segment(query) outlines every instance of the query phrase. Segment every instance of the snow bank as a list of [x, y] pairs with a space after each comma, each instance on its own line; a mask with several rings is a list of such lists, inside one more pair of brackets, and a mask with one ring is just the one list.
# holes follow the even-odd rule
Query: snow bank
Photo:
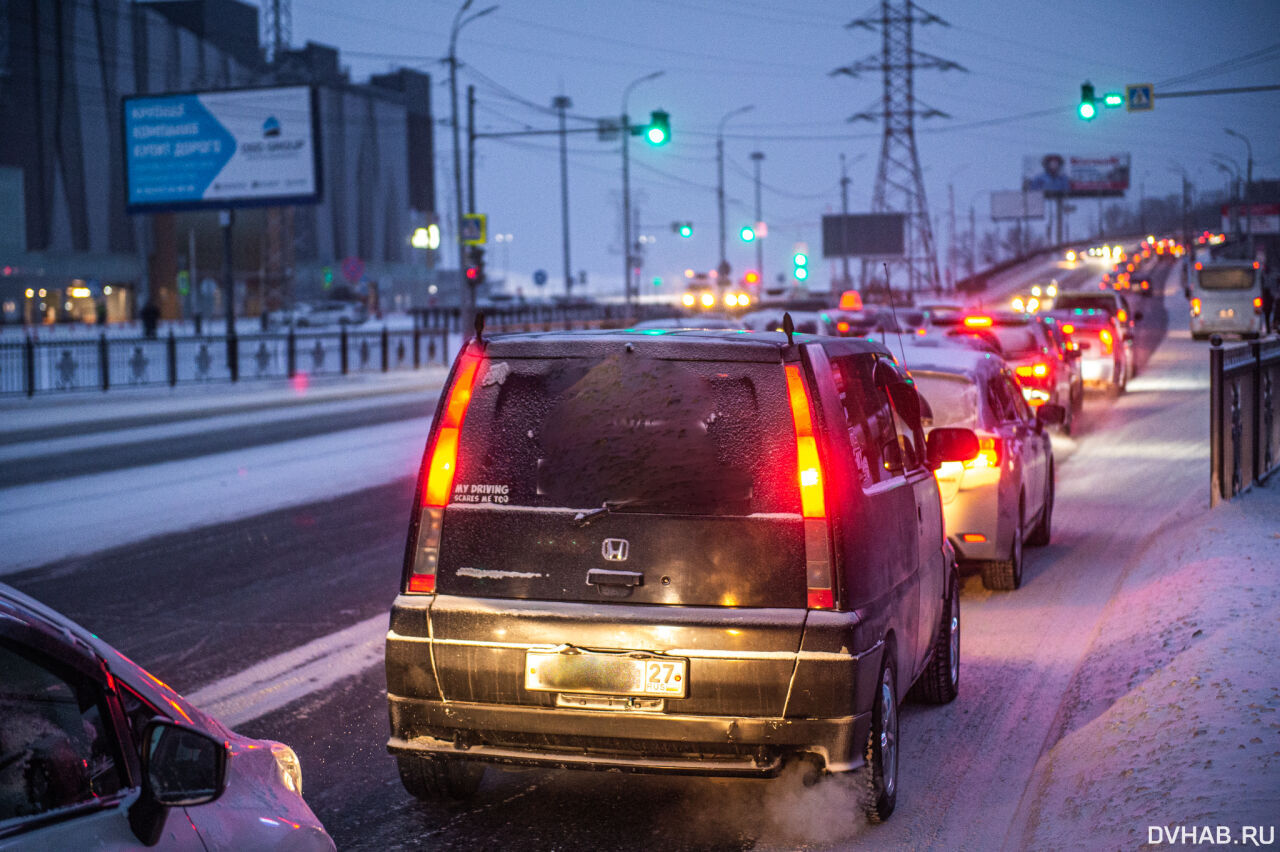
[[1029, 788], [1023, 836], [1005, 844], [1018, 848], [1135, 848], [1149, 843], [1159, 828], [1229, 827], [1238, 842], [1244, 826], [1276, 826], [1280, 808], [1280, 482], [1273, 482], [1215, 510], [1195, 509], [1171, 519], [1133, 563], [1119, 593], [1108, 606], [1090, 650], [1072, 681]]

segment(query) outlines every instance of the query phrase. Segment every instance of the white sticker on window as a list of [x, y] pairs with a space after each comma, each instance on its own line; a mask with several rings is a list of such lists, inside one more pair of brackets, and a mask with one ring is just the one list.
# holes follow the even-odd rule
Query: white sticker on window
[[511, 371], [508, 363], [504, 362], [500, 362], [490, 365], [481, 383], [483, 388], [492, 385], [502, 385]]

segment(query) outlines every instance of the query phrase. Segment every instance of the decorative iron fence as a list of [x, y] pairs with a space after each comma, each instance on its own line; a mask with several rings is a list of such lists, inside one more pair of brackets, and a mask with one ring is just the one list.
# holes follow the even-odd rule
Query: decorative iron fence
[[172, 333], [162, 338], [120, 338], [103, 335], [91, 340], [37, 340], [31, 337], [19, 342], [0, 342], [0, 394], [26, 394], [120, 387], [278, 378], [292, 378], [298, 374], [328, 375], [413, 369], [429, 364], [449, 365], [448, 333], [443, 327], [407, 330], [351, 331], [344, 328], [330, 332], [178, 337]]
[[1221, 338], [1214, 335], [1210, 352], [1211, 388], [1211, 505], [1228, 500], [1251, 485], [1264, 479], [1280, 466], [1280, 337], [1223, 347]]

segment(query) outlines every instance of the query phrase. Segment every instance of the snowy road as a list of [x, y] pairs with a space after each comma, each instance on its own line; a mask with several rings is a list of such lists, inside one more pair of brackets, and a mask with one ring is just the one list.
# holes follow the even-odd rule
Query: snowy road
[[[1118, 401], [1090, 395], [1080, 435], [1054, 443], [1059, 467], [1053, 545], [1028, 552], [1025, 586], [1015, 593], [986, 593], [975, 576], [964, 583], [961, 696], [941, 709], [908, 704], [903, 710], [902, 791], [894, 818], [873, 830], [864, 825], [852, 784], [842, 779], [806, 789], [793, 777], [757, 782], [558, 772], [491, 773], [477, 799], [465, 805], [419, 805], [402, 791], [384, 747], [387, 732], [382, 670], [370, 650], [398, 580], [413, 472], [426, 430], [424, 420], [410, 420], [154, 466], [221, 490], [260, 474], [256, 483], [192, 511], [205, 525], [186, 533], [157, 486], [149, 493], [131, 470], [4, 490], [5, 505], [73, 506], [77, 492], [90, 508], [134, 498], [159, 537], [105, 551], [84, 541], [81, 557], [10, 575], [8, 581], [71, 615], [184, 691], [198, 694], [238, 721], [243, 732], [289, 741], [302, 756], [308, 800], [342, 848], [543, 849], [1038, 848], [1080, 845], [1054, 834], [1054, 748], [1101, 712], [1084, 663], [1122, 616], [1120, 591], [1140, 552], [1207, 503], [1207, 352], [1186, 334], [1185, 304], [1175, 289], [1167, 297], [1172, 332], [1164, 340], [1165, 312], [1152, 298], [1137, 340], [1147, 366]], [[36, 555], [9, 554], [0, 566], [37, 565]], [[289, 474], [312, 469], [310, 483], [287, 482]]]

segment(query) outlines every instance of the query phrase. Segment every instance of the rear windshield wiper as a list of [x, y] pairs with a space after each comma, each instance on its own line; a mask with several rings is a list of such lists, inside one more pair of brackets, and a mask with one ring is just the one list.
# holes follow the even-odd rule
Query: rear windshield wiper
[[574, 521], [580, 526], [585, 526], [597, 517], [611, 513], [616, 509], [626, 506], [639, 504], [643, 502], [636, 498], [628, 498], [630, 499], [605, 500], [599, 508], [591, 510], [578, 512], [574, 517]]

